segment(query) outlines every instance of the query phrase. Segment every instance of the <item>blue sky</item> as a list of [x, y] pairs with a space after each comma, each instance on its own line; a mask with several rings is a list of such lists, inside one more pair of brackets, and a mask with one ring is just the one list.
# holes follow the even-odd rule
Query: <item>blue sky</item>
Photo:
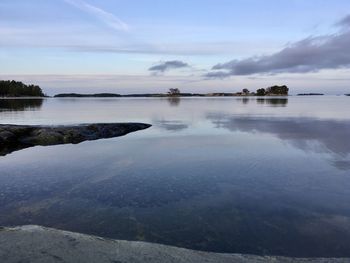
[[345, 20], [350, 13], [350, 0], [325, 1], [321, 0], [181, 0], [174, 1], [152, 0], [14, 0], [0, 0], [0, 79], [14, 78], [28, 82], [38, 83], [49, 94], [69, 91], [82, 92], [101, 91], [127, 93], [132, 92], [162, 92], [175, 86], [186, 92], [237, 91], [246, 88], [253, 90], [275, 84], [287, 84], [295, 91], [318, 91], [333, 94], [350, 92], [349, 61], [346, 48], [350, 41], [350, 21]]

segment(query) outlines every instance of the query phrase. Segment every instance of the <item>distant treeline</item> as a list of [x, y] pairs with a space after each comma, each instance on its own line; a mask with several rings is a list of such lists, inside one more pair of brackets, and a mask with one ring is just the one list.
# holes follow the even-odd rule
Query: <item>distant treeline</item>
[[24, 83], [12, 80], [13, 81], [7, 80], [8, 81], [2, 80], [0, 80], [0, 97], [44, 97], [42, 90], [39, 86], [35, 85], [25, 85]]
[[284, 96], [288, 95], [289, 89], [286, 85], [281, 85], [283, 86], [274, 85], [276, 86], [272, 86], [266, 89], [262, 88], [263, 89], [258, 89], [256, 93], [257, 96], [276, 95], [280, 95]]
[[298, 96], [322, 96], [325, 94], [321, 93], [302, 93], [298, 94]]
[[114, 97], [121, 97], [121, 95], [119, 94], [106, 93], [90, 94], [85, 94], [69, 93], [66, 93], [62, 94], [58, 94], [53, 97], [60, 98], [70, 97], [73, 98], [80, 98], [97, 97], [103, 98]]
[[100, 97], [104, 98], [109, 97], [208, 97], [231, 96], [287, 96], [289, 91], [288, 87], [284, 85], [280, 86], [274, 85], [276, 86], [269, 87], [265, 89], [258, 89], [257, 92], [251, 92], [247, 89], [243, 89], [242, 92], [230, 93], [225, 92], [211, 93], [203, 93], [205, 94], [197, 93], [182, 93], [179, 89], [175, 88], [176, 89], [171, 89], [166, 93], [156, 93], [134, 94], [129, 94], [125, 95], [109, 93], [88, 94], [68, 93], [58, 94], [53, 97], [60, 98], [70, 97], [77, 98]]
[[[107, 93], [87, 94], [69, 93], [64, 93], [62, 94], [58, 94], [53, 97], [58, 98], [88, 98], [90, 97], [95, 98], [99, 98], [120, 97], [168, 97], [172, 96], [172, 95], [165, 93], [164, 94], [160, 93], [130, 94], [123, 95], [119, 94]], [[205, 96], [205, 94], [189, 93], [180, 93], [176, 95], [179, 96], [184, 97], [201, 96]]]

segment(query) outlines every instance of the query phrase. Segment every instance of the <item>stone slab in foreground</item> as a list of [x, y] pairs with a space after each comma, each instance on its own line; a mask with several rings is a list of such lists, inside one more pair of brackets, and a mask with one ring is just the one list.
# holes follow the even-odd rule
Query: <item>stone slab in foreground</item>
[[0, 155], [5, 155], [14, 151], [34, 146], [43, 146], [63, 144], [75, 144], [90, 140], [96, 140], [106, 138], [111, 138], [125, 135], [132, 132], [149, 128], [152, 125], [141, 123], [104, 123], [100, 124], [86, 124], [71, 126], [41, 126], [19, 125], [8, 125], [4, 124], [0, 125]]
[[123, 241], [107, 239], [37, 226], [23, 226], [12, 228], [2, 228], [0, 231], [0, 258], [2, 263], [9, 263], [20, 262], [33, 263], [80, 262], [89, 263], [93, 262], [104, 263], [141, 263], [145, 262], [160, 263], [226, 263], [230, 262], [244, 263], [251, 262], [255, 263], [280, 262], [319, 262], [323, 263], [328, 262], [350, 262], [350, 259], [297, 259], [282, 257], [264, 257], [236, 254], [223, 254], [202, 252], [168, 246], [141, 242]]

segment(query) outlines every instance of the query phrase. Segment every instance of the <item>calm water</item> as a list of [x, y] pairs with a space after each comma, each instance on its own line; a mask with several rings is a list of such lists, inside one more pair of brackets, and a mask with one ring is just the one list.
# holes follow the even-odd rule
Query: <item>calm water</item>
[[29, 148], [0, 158], [0, 225], [38, 224], [68, 230], [127, 240], [143, 240], [208, 251], [301, 256], [350, 256], [350, 97], [297, 97], [269, 99], [215, 98], [189, 98], [178, 100], [154, 99], [83, 99], [11, 100], [0, 100], [0, 123], [27, 124], [66, 124], [100, 122], [144, 122], [153, 124], [152, 128], [122, 137], [79, 144]]

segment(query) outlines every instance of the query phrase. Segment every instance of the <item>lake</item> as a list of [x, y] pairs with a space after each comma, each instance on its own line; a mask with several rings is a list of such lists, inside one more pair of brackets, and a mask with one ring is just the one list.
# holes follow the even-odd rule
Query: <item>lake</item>
[[306, 257], [350, 257], [350, 97], [340, 96], [307, 97], [280, 98], [182, 98], [60, 99], [29, 100], [0, 99], [0, 123], [17, 124], [70, 124], [112, 122], [143, 122], [152, 124], [152, 128], [116, 138], [87, 142], [76, 145], [64, 145], [29, 148], [0, 157], [0, 224], [5, 226], [35, 224], [111, 238], [147, 241], [206, 251]]

